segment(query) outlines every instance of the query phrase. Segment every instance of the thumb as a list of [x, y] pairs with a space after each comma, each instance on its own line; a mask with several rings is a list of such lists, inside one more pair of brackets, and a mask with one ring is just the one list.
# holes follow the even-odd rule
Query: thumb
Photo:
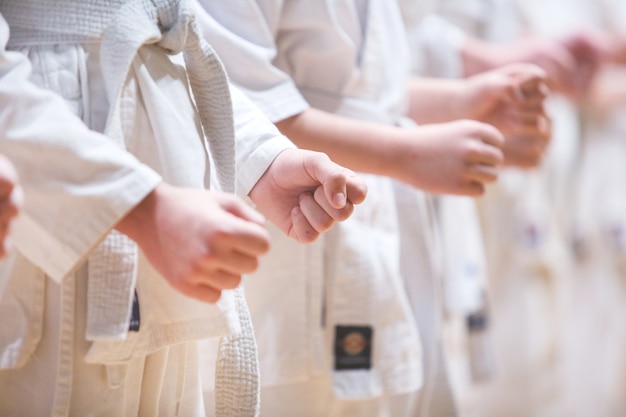
[[327, 155], [322, 153], [314, 153], [308, 158], [307, 163], [309, 166], [308, 170], [311, 174], [323, 187], [324, 196], [333, 208], [338, 209], [344, 208], [348, 201], [354, 204], [362, 202], [365, 197], [366, 191], [366, 186], [364, 182], [351, 171], [331, 161]]
[[521, 102], [530, 99], [544, 98], [548, 95], [547, 84], [547, 72], [540, 67], [533, 64], [514, 64], [509, 70], [508, 77], [512, 84], [513, 93], [516, 101]]

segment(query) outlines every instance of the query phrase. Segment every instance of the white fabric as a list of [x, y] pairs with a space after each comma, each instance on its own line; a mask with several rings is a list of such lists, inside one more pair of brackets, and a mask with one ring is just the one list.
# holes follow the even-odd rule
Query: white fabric
[[[575, 272], [571, 279], [574, 284], [568, 287], [569, 305], [568, 314], [570, 318], [563, 333], [564, 341], [568, 346], [563, 363], [563, 377], [566, 394], [564, 401], [566, 414], [577, 417], [591, 414], [615, 416], [626, 414], [624, 358], [626, 327], [622, 319], [626, 303], [623, 285], [626, 274], [624, 228], [626, 224], [626, 196], [624, 192], [626, 148], [624, 142], [626, 108], [619, 87], [624, 84], [624, 67], [608, 67], [598, 75], [602, 94], [594, 93], [594, 105], [583, 108], [582, 150], [578, 166], [574, 222]], [[583, 1], [589, 16], [585, 21], [601, 29], [620, 32], [626, 22], [626, 6], [624, 2], [608, 1]], [[622, 98], [611, 105], [606, 105], [611, 96]]]
[[[575, 109], [562, 98], [555, 97], [548, 104], [548, 110], [553, 119], [553, 135], [550, 149], [541, 169], [530, 174], [510, 170], [502, 174], [498, 183], [490, 189], [481, 203], [481, 211], [487, 250], [489, 278], [493, 311], [492, 326], [497, 375], [488, 385], [468, 387], [461, 396], [464, 403], [464, 411], [470, 415], [561, 415], [563, 387], [559, 375], [562, 347], [560, 334], [563, 324], [563, 306], [566, 284], [571, 272], [565, 237], [570, 211], [573, 169], [576, 160], [578, 135]], [[554, 19], [557, 8], [551, 11], [545, 4], [508, 0], [482, 1], [485, 12], [481, 17], [469, 11], [474, 6], [457, 2], [442, 0], [446, 5], [447, 17], [459, 26], [473, 30], [473, 35], [492, 42], [503, 43], [513, 42], [526, 33], [545, 35], [532, 20], [539, 18], [552, 30], [563, 30], [562, 19]], [[531, 9], [535, 17], [524, 14]], [[568, 11], [574, 6], [568, 2]]]
[[[431, 351], [429, 362], [432, 369], [432, 376], [426, 383], [433, 392], [430, 406], [424, 406], [429, 415], [444, 415], [455, 412], [453, 407], [445, 408], [442, 404], [456, 401], [451, 392], [451, 384], [460, 382], [474, 384], [473, 378], [486, 379], [491, 373], [491, 351], [488, 338], [488, 326], [482, 331], [468, 334], [468, 320], [470, 315], [481, 312], [488, 317], [487, 296], [487, 272], [483, 241], [474, 199], [452, 196], [441, 196], [436, 199], [436, 221], [440, 231], [442, 266], [439, 279], [443, 281], [428, 288], [429, 293], [435, 292], [436, 303], [430, 307], [436, 311], [427, 312], [424, 306], [430, 304], [422, 299], [416, 300], [418, 315], [429, 317], [428, 321], [422, 318], [422, 334]], [[444, 18], [445, 2], [433, 1], [399, 0], [411, 47], [414, 77], [463, 78], [464, 72], [461, 52], [467, 36], [463, 31]], [[481, 11], [475, 2], [464, 2], [464, 8], [479, 16]]]
[[463, 76], [464, 70], [460, 52], [464, 44], [467, 35], [453, 24], [439, 16], [439, 9], [441, 5], [435, 0], [424, 1], [420, 0], [398, 0], [410, 43], [412, 70], [413, 74], [424, 76], [435, 76], [445, 78], [459, 78]]
[[[260, 348], [262, 383], [269, 390], [280, 389], [279, 385], [290, 384], [296, 391], [299, 380], [304, 384], [319, 375], [327, 375], [326, 381], [333, 386], [334, 398], [351, 399], [352, 409], [344, 415], [355, 415], [362, 401], [387, 401], [384, 396], [415, 391], [421, 383], [421, 351], [416, 329], [406, 298], [399, 270], [397, 230], [393, 192], [390, 180], [366, 175], [369, 187], [368, 198], [348, 221], [335, 226], [320, 243], [305, 249], [295, 244], [282, 242], [263, 260], [260, 271], [249, 278], [246, 284]], [[383, 1], [322, 1], [316, 2], [239, 0], [227, 2], [199, 1], [208, 13], [200, 19], [202, 29], [223, 59], [233, 80], [274, 122], [299, 113], [310, 106], [344, 116], [398, 124], [405, 109], [405, 82], [408, 72], [405, 35], [396, 5]], [[339, 325], [371, 325], [374, 330], [373, 369], [331, 372], [334, 326]], [[292, 399], [288, 394], [279, 404], [269, 404], [267, 410], [288, 410]], [[284, 290], [267, 288], [278, 277]], [[283, 271], [277, 275], [271, 265], [282, 265]], [[300, 407], [306, 409], [310, 406], [301, 402]], [[290, 297], [280, 296], [287, 291]]]
[[[142, 47], [136, 57], [122, 55], [122, 59], [130, 59], [130, 77], [123, 76], [119, 103], [123, 103], [123, 111], [119, 112], [120, 121], [128, 120], [130, 124], [118, 123], [126, 147], [141, 160], [164, 174], [165, 180], [176, 185], [195, 187], [208, 187], [208, 158], [199, 121], [192, 102], [183, 67], [174, 64], [156, 47]], [[205, 337], [224, 335], [240, 331], [239, 322], [232, 296], [225, 294], [217, 305], [209, 305], [191, 300], [175, 292], [149, 265], [140, 255], [137, 267], [137, 289], [140, 301], [142, 321], [140, 332], [131, 334], [123, 341], [96, 340], [90, 347], [85, 360], [96, 363], [113, 363], [126, 362], [132, 357], [141, 357], [170, 345]], [[65, 95], [79, 115], [93, 128], [103, 129], [107, 116], [115, 122], [116, 106], [111, 117], [109, 113], [105, 82], [101, 77], [98, 46], [69, 46], [33, 47], [24, 50], [38, 66], [38, 74], [34, 78], [44, 86]], [[236, 125], [241, 138], [239, 160], [246, 163], [241, 169], [242, 188], [246, 193], [279, 152], [292, 145], [283, 137], [238, 93], [232, 94], [242, 111]], [[228, 163], [228, 155], [218, 150], [225, 147], [220, 142], [229, 140], [227, 130], [234, 130], [229, 117], [220, 118], [218, 113], [205, 119], [208, 105], [211, 113], [220, 112], [226, 117], [231, 112], [229, 90], [224, 78], [207, 79], [201, 71], [190, 74], [202, 78], [191, 83], [205, 83], [202, 87], [194, 89], [194, 98], [199, 108], [205, 110], [202, 117], [210, 141], [218, 144], [210, 147], [222, 161], [211, 165], [217, 166], [218, 178], [227, 189], [234, 189], [234, 161]], [[53, 142], [45, 136], [58, 123], [72, 119], [62, 103], [54, 114], [53, 123], [36, 125], [42, 132], [28, 138], [32, 140], [41, 136], [45, 139], [30, 145], [48, 151], [64, 147], [90, 147], [73, 143]], [[27, 317], [34, 315], [34, 333], [24, 345], [32, 349], [24, 353], [20, 359], [7, 363], [7, 367], [17, 366], [28, 358], [41, 334], [40, 321], [43, 299], [37, 300], [31, 312], [15, 309], [19, 304], [13, 302], [13, 294], [5, 294], [3, 302]], [[258, 405], [257, 390], [245, 380], [243, 389], [251, 389], [247, 397], [251, 402], [248, 406], [240, 403], [232, 406], [248, 408], [253, 416]], [[11, 349], [33, 330], [27, 328], [18, 330], [9, 341]], [[48, 188], [57, 189], [65, 186], [68, 193], [82, 194], [68, 181], [48, 184]], [[214, 102], [210, 96], [203, 95], [203, 89], [217, 86], [213, 93], [227, 98], [222, 105]], [[93, 180], [93, 189], [81, 184], [87, 193], [95, 193], [94, 204], [101, 201], [100, 184]], [[112, 160], [130, 158], [118, 148], [108, 151]], [[81, 207], [81, 213], [70, 220], [75, 222], [89, 215], [83, 211], [89, 206], [78, 201], [75, 207]], [[255, 363], [255, 353], [253, 347], [238, 352]], [[91, 248], [122, 215], [118, 215], [97, 237], [97, 241], [85, 246]], [[188, 59], [197, 66], [199, 57], [191, 47]], [[33, 192], [31, 201], [49, 197], [45, 192]], [[112, 291], [110, 297], [122, 295], [122, 304], [129, 305], [129, 297]], [[60, 412], [66, 407], [67, 399], [56, 399]], [[33, 43], [41, 42], [45, 35], [34, 33]], [[66, 397], [72, 396], [71, 380], [66, 385]], [[57, 247], [46, 240], [44, 250], [50, 251]], [[254, 366], [249, 370], [252, 381], [258, 377]], [[113, 202], [120, 198], [122, 188], [116, 188]], [[69, 131], [84, 135], [86, 129], [82, 127]], [[51, 223], [57, 221], [57, 216], [41, 217]], [[54, 172], [47, 178], [66, 180]], [[239, 366], [222, 363], [222, 369], [232, 373], [228, 366]], [[71, 338], [63, 341], [60, 349], [65, 349]], [[237, 309], [241, 315], [242, 301], [239, 297]], [[231, 171], [219, 167], [229, 164], [233, 167]], [[76, 6], [72, 9], [76, 14], [83, 10]], [[165, 45], [175, 40], [170, 37], [165, 39]], [[40, 283], [42, 277], [35, 276], [33, 280]], [[97, 214], [103, 211], [100, 207], [92, 211]], [[175, 161], [174, 165], [168, 165], [162, 161]], [[16, 329], [10, 327], [5, 331], [14, 333]], [[233, 398], [225, 398], [224, 403], [232, 402]], [[27, 89], [14, 94], [28, 94]], [[15, 129], [22, 136], [22, 126]], [[137, 35], [139, 28], [128, 32]], [[129, 125], [137, 130], [128, 132]], [[82, 56], [86, 48], [89, 57]], [[127, 331], [118, 325], [117, 331]], [[213, 76], [204, 65], [204, 71]], [[127, 322], [127, 313], [121, 317]], [[29, 10], [39, 10], [32, 5]], [[177, 28], [186, 32], [187, 27]], [[107, 60], [106, 49], [102, 54]], [[215, 126], [221, 126], [221, 130], [215, 130]], [[170, 84], [171, 79], [180, 81]], [[228, 357], [236, 360], [231, 353]], [[208, 124], [215, 122], [213, 128]]]
[[456, 406], [447, 374], [448, 366], [443, 355], [444, 321], [443, 284], [442, 277], [443, 271], [441, 238], [432, 197], [424, 198], [423, 194], [407, 185], [394, 182], [396, 203], [399, 218], [403, 219], [400, 235], [401, 261], [400, 266], [409, 302], [422, 337], [424, 373], [424, 385], [414, 400], [411, 415], [445, 417], [456, 415]]

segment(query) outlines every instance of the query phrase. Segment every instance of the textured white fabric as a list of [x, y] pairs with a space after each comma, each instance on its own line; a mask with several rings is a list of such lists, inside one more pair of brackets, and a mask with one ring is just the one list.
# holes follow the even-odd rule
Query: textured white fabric
[[444, 316], [442, 246], [433, 198], [426, 196], [405, 184], [394, 183], [398, 217], [404, 219], [400, 231], [401, 262], [400, 266], [409, 301], [422, 338], [423, 352], [424, 384], [417, 396], [410, 415], [443, 417], [456, 415], [456, 406], [447, 375], [447, 366], [443, 351], [444, 325]]
[[406, 28], [411, 48], [411, 64], [413, 73], [422, 76], [433, 76], [445, 78], [458, 78], [463, 76], [464, 70], [461, 55], [461, 51], [467, 35], [453, 24], [443, 18], [438, 14], [441, 6], [436, 0], [423, 1], [419, 0], [398, 0]]
[[[366, 175], [369, 187], [368, 198], [347, 221], [337, 225], [324, 238], [323, 242], [306, 249], [283, 241], [262, 262], [261, 269], [246, 282], [260, 348], [263, 387], [303, 384], [325, 374], [338, 401], [351, 399], [345, 414], [356, 413], [362, 403], [375, 402], [388, 395], [415, 391], [421, 384], [421, 350], [415, 324], [409, 309], [399, 268], [396, 212], [392, 184], [388, 179]], [[243, 0], [224, 2], [199, 1], [207, 13], [199, 19], [203, 31], [223, 59], [234, 82], [275, 122], [299, 113], [310, 106], [344, 116], [390, 124], [398, 124], [405, 109], [405, 82], [409, 69], [405, 35], [396, 5], [383, 1], [262, 1]], [[331, 371], [335, 325], [371, 325], [374, 330], [372, 370]], [[276, 277], [284, 284], [283, 290], [263, 288]], [[273, 273], [271, 265], [282, 265], [281, 273]], [[269, 404], [267, 410], [280, 410], [280, 404]], [[326, 260], [320, 269], [320, 259]]]
[[[561, 360], [559, 334], [562, 323], [562, 300], [564, 285], [570, 274], [568, 256], [561, 227], [567, 222], [571, 187], [578, 135], [575, 115], [570, 105], [558, 97], [548, 103], [548, 111], [553, 117], [553, 136], [549, 153], [541, 169], [533, 172], [509, 170], [502, 173], [497, 184], [489, 188], [485, 197], [479, 202], [488, 263], [488, 275], [492, 306], [491, 333], [494, 348], [495, 376], [487, 384], [479, 385], [466, 382], [457, 385], [463, 412], [469, 415], [493, 416], [506, 415], [561, 415], [558, 410], [562, 386], [558, 380], [559, 361]], [[503, 43], [513, 42], [526, 33], [536, 33], [537, 26], [521, 13], [527, 5], [552, 29], [561, 25], [555, 16], [564, 16], [563, 12], [546, 8], [545, 3], [508, 0], [456, 2], [452, 0], [440, 0], [442, 16], [472, 35], [490, 42]]]
[[[2, 2], [0, 6], [15, 20], [22, 37], [13, 38], [12, 47], [59, 41], [58, 33], [68, 34], [69, 51], [78, 50], [71, 43], [94, 35], [89, 30], [105, 28], [96, 26], [86, 29], [82, 26], [67, 28], [60, 16], [75, 17], [88, 26], [90, 11], [107, 18], [101, 49], [95, 44], [91, 59], [77, 61], [79, 69], [98, 61], [97, 56], [101, 51], [103, 72], [98, 68], [88, 75], [106, 74], [91, 104], [84, 95], [82, 105], [107, 103], [106, 91], [113, 109], [100, 109], [100, 117], [108, 115], [107, 132], [120, 141], [142, 160], [164, 174], [166, 180], [176, 185], [209, 187], [209, 170], [205, 144], [211, 149], [212, 165], [222, 189], [233, 191], [235, 187], [235, 173], [232, 110], [229, 87], [220, 63], [210, 48], [194, 31], [191, 10], [178, 2], [164, 2], [157, 7], [150, 2], [126, 2], [118, 11], [116, 2], [76, 2], [59, 6], [56, 2], [18, 3]], [[125, 287], [118, 286], [116, 291], [99, 291], [99, 285], [106, 286], [111, 274], [109, 255], [93, 265], [92, 272], [106, 265], [106, 272], [97, 280], [90, 276], [90, 302], [95, 301], [87, 334], [95, 340], [85, 358], [93, 363], [119, 363], [154, 352], [166, 346], [198, 338], [223, 335], [240, 331], [239, 322], [246, 319], [245, 302], [241, 291], [236, 291], [234, 300], [226, 294], [216, 307], [193, 301], [174, 292], [140, 254], [136, 270], [142, 317], [141, 332], [126, 335], [125, 340], [113, 341], [108, 339], [124, 337], [127, 328], [129, 303], [135, 271], [132, 252], [121, 250], [120, 255], [131, 258], [126, 269]], [[241, 160], [246, 162], [241, 188], [247, 192], [279, 152], [293, 145], [283, 137], [239, 94], [236, 99], [242, 107], [242, 118], [236, 124], [241, 134]], [[244, 394], [249, 402], [236, 404], [254, 416], [258, 407], [258, 388], [249, 382], [259, 377], [253, 368], [250, 375], [240, 372], [245, 390], [236, 385], [237, 379], [223, 391]], [[164, 48], [171, 53], [185, 49], [190, 73], [189, 81], [204, 126], [198, 123], [183, 69], [172, 64], [159, 48]], [[238, 352], [252, 362], [257, 359], [249, 323], [237, 341], [247, 337], [248, 343]], [[31, 59], [43, 58], [44, 64], [54, 63], [59, 48], [52, 46], [48, 51], [27, 47], [25, 53], [32, 53]], [[228, 354], [219, 369], [235, 374], [236, 358]], [[147, 132], [151, 132], [162, 147], [157, 149], [138, 139]], [[49, 80], [46, 66], [41, 66], [41, 81]], [[141, 47], [145, 42], [153, 43], [161, 39], [159, 47]], [[181, 139], [194, 141], [191, 146], [181, 146]], [[62, 70], [72, 72], [76, 67], [59, 65]], [[61, 94], [68, 85], [60, 77]], [[226, 395], [220, 402], [228, 405], [232, 399]], [[224, 347], [228, 350], [232, 340], [224, 338]], [[180, 81], [174, 85], [167, 82], [169, 76]], [[104, 129], [104, 120], [91, 120]], [[83, 87], [89, 83], [78, 77]], [[202, 139], [203, 128], [209, 142]], [[166, 158], [160, 157], [159, 152], [165, 152]]]

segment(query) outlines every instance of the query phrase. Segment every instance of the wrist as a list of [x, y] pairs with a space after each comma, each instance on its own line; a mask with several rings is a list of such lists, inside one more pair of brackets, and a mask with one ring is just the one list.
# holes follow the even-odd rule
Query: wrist
[[138, 243], [145, 237], [147, 231], [151, 230], [150, 224], [154, 224], [156, 216], [158, 203], [162, 198], [163, 194], [172, 187], [164, 183], [161, 183], [153, 190], [121, 219], [114, 228], [121, 233], [126, 235], [133, 240]]

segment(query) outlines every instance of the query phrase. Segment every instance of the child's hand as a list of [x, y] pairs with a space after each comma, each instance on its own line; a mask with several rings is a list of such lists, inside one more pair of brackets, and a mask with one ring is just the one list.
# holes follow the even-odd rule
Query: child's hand
[[529, 36], [510, 44], [495, 44], [483, 42], [475, 39], [468, 41], [464, 50], [466, 74], [472, 75], [514, 64], [523, 63], [536, 65], [544, 70], [547, 76], [547, 83], [551, 90], [572, 97], [580, 95], [580, 84], [577, 59], [569, 48], [562, 42], [543, 39], [533, 36]]
[[250, 192], [250, 197], [261, 212], [287, 235], [302, 243], [312, 242], [323, 232], [331, 228], [335, 222], [347, 219], [353, 213], [353, 205], [361, 203], [365, 198], [367, 188], [365, 182], [351, 171], [332, 162], [325, 154], [301, 149], [283, 150]]
[[484, 193], [485, 185], [494, 182], [498, 176], [498, 168], [505, 160], [501, 149], [504, 145], [504, 136], [491, 125], [471, 120], [462, 120], [449, 123], [426, 125], [411, 129], [405, 129], [406, 141], [405, 147], [398, 152], [393, 176], [416, 187], [432, 193], [478, 196]]
[[235, 288], [241, 283], [241, 275], [253, 272], [258, 266], [258, 258], [269, 250], [269, 235], [264, 226], [265, 218], [241, 199], [231, 194], [175, 187], [162, 183], [137, 206], [117, 225], [116, 229], [135, 240], [155, 269], [179, 292], [201, 301], [214, 303], [220, 298], [222, 290]]
[[574, 32], [559, 41], [572, 55], [576, 62], [576, 70], [575, 74], [576, 90], [572, 96], [576, 99], [582, 99], [586, 95], [593, 80], [601, 66], [613, 59], [614, 52], [613, 47], [613, 38], [600, 31], [585, 29]]
[[18, 176], [11, 162], [4, 156], [0, 154], [0, 257], [5, 256], [10, 246], [10, 231], [13, 220], [18, 214], [21, 208], [23, 201], [23, 193], [18, 181]]
[[545, 71], [533, 64], [512, 64], [468, 78], [464, 103], [472, 110], [471, 118], [488, 123], [498, 128], [507, 139], [503, 148], [506, 165], [526, 168], [538, 165], [550, 139], [550, 119], [544, 108], [544, 101], [548, 96], [547, 77]]

